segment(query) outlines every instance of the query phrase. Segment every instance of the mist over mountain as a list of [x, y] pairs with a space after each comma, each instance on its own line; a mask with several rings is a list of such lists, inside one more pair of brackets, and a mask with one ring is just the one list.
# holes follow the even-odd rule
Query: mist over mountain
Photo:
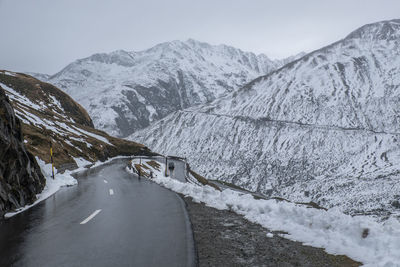
[[147, 145], [154, 151], [186, 157], [193, 166], [208, 178], [224, 180], [272, 196], [279, 196], [298, 201], [313, 201], [325, 207], [337, 207], [350, 214], [372, 214], [385, 217], [390, 214], [399, 214], [400, 142], [400, 20], [392, 20], [365, 25], [338, 42], [308, 54], [279, 69], [252, 81], [242, 88], [210, 103], [176, 112], [129, 137]]

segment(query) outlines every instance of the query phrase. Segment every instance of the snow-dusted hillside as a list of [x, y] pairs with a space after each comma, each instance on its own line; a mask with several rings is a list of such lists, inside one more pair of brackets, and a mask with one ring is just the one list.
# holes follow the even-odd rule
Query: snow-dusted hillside
[[355, 31], [342, 40], [307, 55], [265, 76], [256, 79], [238, 91], [208, 104], [176, 112], [151, 126], [134, 134], [129, 138], [142, 142], [155, 151], [187, 157], [191, 165], [208, 178], [220, 179], [244, 186], [249, 189], [298, 201], [314, 201], [325, 207], [335, 206], [351, 214], [366, 213], [379, 215], [400, 214], [400, 29], [400, 19], [367, 25]]
[[82, 163], [89, 163], [121, 155], [147, 154], [152, 153], [143, 145], [112, 137], [101, 131], [92, 128], [93, 124], [91, 119], [85, 110], [70, 97], [59, 89], [47, 83], [44, 83], [28, 75], [14, 72], [0, 70], [0, 90], [4, 90], [9, 99], [15, 111], [16, 116], [21, 122], [21, 127], [25, 145], [28, 151], [42, 160], [48, 163], [50, 159], [49, 151], [52, 144], [54, 155], [53, 157], [56, 168], [60, 170], [77, 167]]
[[[173, 112], [198, 104], [209, 102], [227, 93], [231, 92], [257, 77], [264, 75], [286, 63], [285, 60], [273, 61], [264, 55], [257, 55], [224, 45], [215, 46], [193, 40], [189, 40], [184, 42], [178, 41], [163, 43], [144, 51], [137, 52], [117, 51], [107, 54], [96, 54], [84, 59], [77, 60], [45, 81], [58, 86], [86, 108], [93, 120], [96, 128], [103, 130], [112, 135], [126, 136]], [[42, 75], [38, 78], [47, 77]]]

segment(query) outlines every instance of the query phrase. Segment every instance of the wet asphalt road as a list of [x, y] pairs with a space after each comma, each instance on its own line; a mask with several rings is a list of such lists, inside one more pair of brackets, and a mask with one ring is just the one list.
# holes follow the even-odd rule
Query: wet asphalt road
[[[86, 176], [78, 177], [79, 185], [62, 189], [53, 196], [24, 212], [6, 220], [0, 222], [0, 266], [194, 266], [194, 260], [193, 237], [185, 208], [183, 202], [176, 194], [142, 178], [141, 180], [123, 170], [127, 163], [121, 161], [98, 168]], [[185, 167], [177, 162], [173, 176], [180, 178], [182, 170], [179, 166]], [[87, 221], [91, 214], [101, 209], [91, 220]]]

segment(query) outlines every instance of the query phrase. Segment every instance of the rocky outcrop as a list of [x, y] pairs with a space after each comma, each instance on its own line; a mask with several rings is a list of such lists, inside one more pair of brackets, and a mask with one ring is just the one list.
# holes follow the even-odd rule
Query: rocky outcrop
[[36, 198], [36, 194], [42, 191], [45, 185], [45, 180], [35, 159], [32, 154], [25, 149], [22, 134], [20, 121], [15, 115], [14, 111], [2, 88], [0, 86], [0, 216], [2, 216], [5, 212], [25, 205], [33, 202]]

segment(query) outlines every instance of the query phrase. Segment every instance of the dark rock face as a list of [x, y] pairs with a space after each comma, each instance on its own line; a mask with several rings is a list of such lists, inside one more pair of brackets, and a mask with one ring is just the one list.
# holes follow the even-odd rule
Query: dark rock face
[[23, 141], [20, 121], [15, 115], [12, 107], [2, 88], [0, 86], [0, 216], [3, 216], [5, 212], [25, 205], [33, 202], [36, 198], [36, 194], [42, 191], [45, 185], [45, 180], [35, 159], [32, 154], [27, 151], [24, 146]]
[[[185, 85], [182, 81], [178, 83], [172, 79], [168, 83], [161, 80], [158, 81], [158, 86], [149, 87], [139, 86], [141, 85], [135, 86], [126, 85], [126, 86], [135, 90], [123, 90], [121, 94], [126, 97], [120, 106], [113, 106], [112, 109], [119, 115], [116, 119], [116, 123], [122, 136], [127, 136], [131, 134], [135, 131], [149, 126], [152, 121], [155, 121], [160, 119], [175, 111], [189, 107], [191, 105], [189, 97], [185, 93]], [[134, 91], [139, 92], [138, 93], [148, 101], [147, 104], [153, 106], [155, 114], [151, 114], [146, 107], [146, 103], [142, 103]], [[136, 114], [133, 118], [131, 114]], [[196, 96], [191, 96], [192, 98], [196, 98]]]

